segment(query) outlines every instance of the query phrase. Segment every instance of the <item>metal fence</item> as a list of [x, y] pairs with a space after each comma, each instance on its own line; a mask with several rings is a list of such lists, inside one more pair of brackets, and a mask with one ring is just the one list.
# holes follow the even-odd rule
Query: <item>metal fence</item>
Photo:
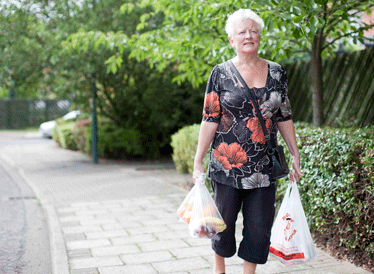
[[46, 121], [53, 120], [57, 118], [62, 116], [67, 113], [71, 104], [68, 100], [37, 100], [13, 98], [8, 98], [4, 99], [0, 99], [0, 129], [23, 129], [29, 127], [37, 127], [42, 123]]

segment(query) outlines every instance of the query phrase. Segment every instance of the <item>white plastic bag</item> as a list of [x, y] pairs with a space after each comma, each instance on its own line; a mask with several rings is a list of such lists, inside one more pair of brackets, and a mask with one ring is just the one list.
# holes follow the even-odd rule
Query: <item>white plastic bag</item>
[[205, 173], [198, 173], [195, 184], [186, 197], [178, 209], [177, 213], [181, 221], [183, 221], [189, 224], [188, 228], [190, 233], [191, 237], [195, 238], [200, 237], [204, 237], [211, 238], [220, 232], [227, 228], [208, 190], [205, 185]]
[[300, 198], [298, 188], [296, 182], [292, 182], [288, 186], [287, 190], [272, 228], [270, 252], [285, 265], [292, 265], [307, 262], [317, 258], [315, 246], [312, 239]]

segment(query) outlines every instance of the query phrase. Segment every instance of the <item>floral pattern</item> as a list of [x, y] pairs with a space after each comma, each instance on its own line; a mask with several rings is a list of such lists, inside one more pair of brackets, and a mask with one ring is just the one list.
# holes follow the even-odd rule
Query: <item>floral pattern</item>
[[242, 166], [247, 160], [246, 153], [240, 145], [236, 143], [230, 144], [232, 145], [228, 145], [225, 143], [221, 143], [216, 149], [214, 152], [214, 156], [218, 159], [219, 162], [221, 162], [224, 168], [230, 170], [233, 168]]
[[[227, 61], [214, 67], [211, 72], [206, 89], [203, 113], [203, 121], [219, 123], [212, 145], [209, 167], [209, 176], [214, 181], [242, 189], [250, 189], [269, 186], [272, 182], [270, 160], [266, 152], [266, 145], [262, 128], [253, 105], [248, 98], [246, 92], [230, 69]], [[268, 74], [265, 87], [259, 88], [254, 91], [260, 107], [261, 112], [265, 119], [266, 127], [270, 133], [271, 143], [276, 144], [277, 129], [276, 122], [291, 120], [291, 109], [287, 93], [287, 79], [285, 70], [277, 63], [268, 61]]]
[[220, 114], [220, 106], [219, 97], [216, 92], [212, 91], [209, 95], [206, 96], [204, 106], [204, 111], [203, 113], [204, 117], [214, 117]]
[[[260, 122], [258, 117], [253, 117], [249, 119], [246, 126], [252, 131], [252, 138], [253, 142], [264, 144], [265, 144], [265, 142], [264, 133]], [[269, 133], [271, 126], [271, 120], [267, 119], [266, 118], [265, 125]]]

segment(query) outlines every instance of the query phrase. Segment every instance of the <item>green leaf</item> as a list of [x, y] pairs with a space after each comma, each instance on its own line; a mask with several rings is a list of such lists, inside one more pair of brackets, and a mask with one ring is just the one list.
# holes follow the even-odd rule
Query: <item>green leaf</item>
[[299, 22], [304, 19], [304, 17], [302, 16], [296, 16], [292, 18], [294, 19], [292, 20], [296, 23], [300, 23]]
[[295, 28], [292, 33], [293, 37], [297, 39], [299, 39], [301, 36], [302, 35], [300, 29], [296, 28]]
[[332, 14], [335, 15], [340, 16], [346, 13], [344, 12], [346, 11], [341, 10], [337, 10]]
[[326, 2], [326, 0], [314, 0], [315, 3], [320, 5], [324, 5]]

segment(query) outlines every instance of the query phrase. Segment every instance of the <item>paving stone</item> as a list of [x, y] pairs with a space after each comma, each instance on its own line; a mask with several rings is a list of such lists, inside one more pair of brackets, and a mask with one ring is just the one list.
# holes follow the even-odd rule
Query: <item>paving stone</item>
[[66, 243], [67, 249], [67, 250], [80, 249], [91, 248], [96, 247], [100, 247], [112, 245], [108, 239], [97, 239], [95, 240], [90, 240], [78, 241], [68, 242]]
[[211, 246], [211, 240], [207, 238], [193, 238], [188, 235], [190, 237], [182, 239], [186, 242], [191, 246]]
[[117, 223], [116, 219], [96, 219], [92, 220], [84, 220], [80, 221], [80, 224], [83, 226], [98, 225], [102, 224], [106, 224]]
[[113, 202], [115, 203], [110, 203], [106, 201], [103, 201], [101, 207], [96, 207], [98, 208], [93, 207], [90, 207], [94, 209], [95, 208], [95, 209], [104, 208], [110, 210], [108, 209], [115, 208], [123, 208], [123, 207], [122, 203], [116, 202], [118, 203]]
[[127, 254], [140, 253], [141, 251], [137, 246], [133, 244], [128, 244], [130, 245], [116, 246], [110, 246], [106, 247], [92, 248], [91, 251], [93, 256], [101, 256], [120, 255]]
[[59, 212], [57, 213], [58, 217], [65, 217], [72, 216], [76, 216], [75, 212]]
[[139, 211], [143, 211], [144, 209], [142, 207], [138, 206], [126, 206], [128, 207], [112, 208], [108, 209], [112, 212], [116, 212], [131, 213]]
[[119, 237], [124, 236], [128, 236], [129, 234], [128, 232], [122, 229], [122, 230], [105, 231], [99, 232], [93, 232], [85, 233], [87, 239], [93, 239], [106, 238]]
[[105, 206], [113, 206], [117, 205], [122, 206], [122, 203], [125, 201], [126, 203], [126, 200], [109, 200], [107, 201], [102, 201], [101, 204], [103, 204]]
[[192, 274], [212, 274], [213, 270], [212, 272], [212, 268], [207, 268], [203, 269], [193, 270], [188, 273]]
[[107, 231], [114, 230], [118, 230], [126, 228], [132, 228], [143, 227], [143, 225], [139, 223], [135, 222], [128, 222], [126, 223], [121, 223], [109, 224], [105, 224], [101, 225], [104, 230]]
[[140, 243], [138, 244], [140, 248], [143, 252], [147, 252], [159, 250], [168, 250], [174, 248], [190, 247], [189, 246], [187, 243], [180, 239], [176, 239], [172, 241], [168, 240], [165, 240], [159, 241], [144, 243]]
[[95, 206], [99, 206], [102, 205], [98, 202], [77, 202], [73, 203], [69, 206], [72, 207], [80, 208], [85, 207]]
[[76, 211], [76, 215], [79, 216], [87, 216], [103, 214], [107, 214], [110, 212], [107, 210], [87, 210], [85, 211]]
[[144, 205], [144, 209], [146, 210], [163, 209], [171, 209], [169, 208], [173, 209], [175, 208], [177, 209], [175, 204], [171, 203], [168, 203], [164, 201], [163, 203], [155, 204]]
[[170, 252], [178, 259], [191, 257], [191, 254], [193, 254], [193, 256], [201, 256], [213, 254], [212, 248], [209, 246], [200, 246], [196, 247], [189, 247], [183, 248], [171, 249]]
[[[173, 218], [168, 218], [170, 219], [165, 218], [152, 220], [147, 220], [145, 219], [140, 222], [145, 226], [154, 226], [163, 225], [174, 224], [178, 223], [178, 219], [175, 215]], [[187, 229], [187, 225], [185, 222], [186, 227]]]
[[[237, 255], [233, 255], [235, 256], [229, 258], [225, 258], [225, 264], [228, 265], [243, 265], [243, 259], [239, 258]], [[201, 256], [206, 260], [212, 265], [214, 264], [214, 256], [213, 249], [211, 253], [207, 255]]]
[[173, 210], [172, 213], [172, 214], [165, 209], [161, 210], [152, 210], [140, 211], [136, 212], [136, 215], [139, 216], [144, 216], [142, 215], [149, 216], [147, 215], [156, 216], [158, 218], [165, 218], [176, 216], [176, 214]]
[[126, 265], [127, 264], [138, 264], [149, 263], [165, 261], [175, 260], [170, 252], [166, 251], [159, 251], [155, 252], [145, 252], [137, 254], [134, 254], [120, 255], [120, 257]]
[[123, 265], [123, 263], [120, 259], [119, 257], [96, 257], [94, 258], [76, 259], [70, 260], [70, 268], [73, 269], [78, 269], [91, 268], [105, 266], [114, 266]]
[[62, 230], [64, 234], [74, 234], [78, 233], [93, 232], [103, 231], [103, 228], [97, 225], [93, 225], [95, 226], [79, 226], [63, 227]]
[[211, 267], [209, 263], [201, 257], [193, 257], [191, 258], [183, 259], [179, 260], [169, 261], [164, 262], [152, 263], [152, 265], [159, 273], [168, 274], [171, 272], [184, 271], [189, 271]]
[[136, 216], [121, 217], [117, 217], [118, 222], [122, 223], [133, 222], [141, 222], [145, 220], [150, 220], [159, 219], [152, 215], [142, 215], [144, 216], [134, 215]]
[[75, 234], [67, 234], [64, 236], [64, 240], [67, 242], [80, 241], [87, 240], [87, 239], [84, 233], [77, 233]]
[[134, 243], [151, 242], [157, 241], [157, 239], [151, 234], [142, 234], [144, 235], [139, 235], [123, 237], [113, 238], [110, 239], [114, 246], [115, 245], [125, 245]]
[[82, 207], [78, 209], [75, 207], [67, 207], [65, 208], [58, 208], [57, 211], [59, 213], [74, 212], [76, 212], [78, 210], [82, 211], [87, 210], [89, 209], [86, 207]]
[[188, 224], [184, 223], [176, 222], [172, 223], [167, 223], [166, 226], [172, 230], [174, 231], [181, 230], [187, 230], [188, 228]]
[[129, 235], [147, 234], [151, 233], [160, 232], [170, 231], [170, 229], [168, 227], [164, 226], [156, 226], [152, 227], [148, 227], [130, 228], [126, 230], [131, 234]]
[[78, 221], [70, 221], [68, 222], [63, 222], [61, 223], [61, 227], [68, 227], [75, 226], [79, 226], [82, 224]]
[[282, 273], [283, 271], [287, 271], [287, 269], [285, 269], [285, 267], [281, 262], [277, 261], [269, 261], [264, 265], [258, 265], [256, 269], [256, 273], [261, 274], [265, 274], [270, 273], [268, 274], [277, 273]]
[[149, 199], [151, 198], [143, 197], [141, 198], [143, 199], [132, 199], [128, 201], [121, 203], [125, 206], [123, 207], [140, 206], [149, 204], [153, 204], [151, 200]]
[[183, 238], [192, 237], [188, 234], [190, 233], [186, 230], [186, 231], [179, 230], [181, 231], [160, 232], [158, 233], [153, 233], [155, 237], [159, 239], [160, 240], [165, 240], [172, 239]]
[[99, 273], [102, 274], [157, 274], [157, 273], [154, 268], [150, 265], [127, 265], [125, 266], [103, 267], [99, 267]]
[[80, 249], [76, 250], [69, 250], [67, 251], [67, 255], [69, 259], [84, 258], [92, 258], [92, 254], [90, 250], [91, 249]]
[[82, 269], [74, 270], [70, 270], [70, 274], [99, 274], [99, 272], [97, 268], [91, 268], [87, 269]]

